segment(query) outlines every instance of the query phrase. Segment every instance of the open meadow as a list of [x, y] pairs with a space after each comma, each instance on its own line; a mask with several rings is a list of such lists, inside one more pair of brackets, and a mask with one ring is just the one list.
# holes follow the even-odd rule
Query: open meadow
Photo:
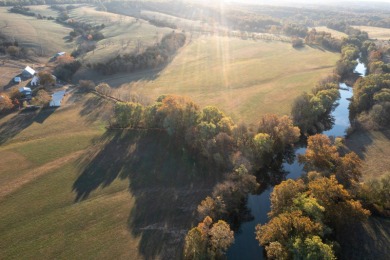
[[202, 36], [189, 42], [179, 53], [172, 62], [161, 71], [155, 71], [113, 76], [99, 78], [100, 81], [105, 81], [114, 87], [118, 87], [125, 91], [131, 91], [154, 99], [163, 94], [175, 94], [188, 96], [201, 106], [213, 105], [221, 108], [224, 112], [238, 121], [253, 123], [266, 113], [289, 114], [293, 100], [304, 91], [310, 91], [320, 79], [333, 71], [334, 65], [340, 54], [307, 47], [296, 49], [292, 48], [290, 44], [277, 41], [262, 41], [244, 40], [236, 38]]
[[8, 12], [8, 8], [4, 7], [0, 7], [0, 26], [2, 33], [16, 40], [24, 47], [33, 49], [36, 54], [40, 56], [49, 57], [53, 56], [56, 53], [61, 51], [70, 52], [74, 49], [75, 43], [71, 42], [67, 42], [66, 37], [72, 29], [59, 24], [52, 20], [42, 20], [32, 17]]
[[0, 250], [3, 259], [76, 259], [104, 259], [111, 258], [130, 259], [178, 258], [181, 254], [180, 246], [187, 229], [192, 225], [193, 213], [198, 203], [208, 194], [213, 183], [203, 183], [193, 176], [199, 176], [200, 170], [186, 153], [177, 148], [165, 133], [136, 131], [106, 131], [104, 126], [111, 110], [112, 104], [93, 95], [72, 94], [61, 108], [34, 112], [14, 113], [0, 119], [0, 231], [2, 235]]

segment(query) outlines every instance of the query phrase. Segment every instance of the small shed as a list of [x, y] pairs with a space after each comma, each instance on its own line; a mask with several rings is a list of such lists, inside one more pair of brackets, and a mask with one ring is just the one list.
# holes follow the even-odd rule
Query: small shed
[[36, 73], [35, 70], [28, 66], [23, 70], [22, 75], [23, 77], [28, 78], [32, 78], [35, 74]]
[[32, 93], [31, 89], [27, 87], [21, 87], [20, 89], [19, 87], [19, 92], [27, 96], [31, 95]]

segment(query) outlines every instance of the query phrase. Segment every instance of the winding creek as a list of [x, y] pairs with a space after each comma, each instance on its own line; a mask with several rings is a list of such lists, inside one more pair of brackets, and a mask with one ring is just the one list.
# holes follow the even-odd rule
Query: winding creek
[[[242, 223], [239, 230], [235, 235], [235, 243], [230, 248], [227, 254], [228, 259], [258, 259], [265, 259], [263, 247], [259, 246], [258, 242], [255, 238], [255, 228], [257, 224], [263, 224], [267, 223], [268, 219], [267, 213], [270, 211], [270, 195], [274, 187], [271, 187], [258, 195], [249, 195], [247, 205], [248, 209], [250, 209], [254, 219], [248, 222]], [[325, 134], [329, 136], [344, 136], [347, 129], [350, 125], [349, 118], [349, 112], [348, 108], [353, 92], [352, 88], [348, 86], [344, 83], [340, 83], [340, 99], [336, 101], [335, 108], [331, 114], [334, 120], [334, 125], [330, 130], [323, 132]], [[305, 153], [306, 147], [300, 147], [295, 149], [295, 159], [293, 163], [284, 163], [283, 168], [288, 174], [286, 175], [286, 179], [295, 179], [301, 176], [303, 167], [297, 162], [297, 155]], [[366, 66], [358, 60], [358, 64], [354, 71], [364, 77], [366, 74]]]

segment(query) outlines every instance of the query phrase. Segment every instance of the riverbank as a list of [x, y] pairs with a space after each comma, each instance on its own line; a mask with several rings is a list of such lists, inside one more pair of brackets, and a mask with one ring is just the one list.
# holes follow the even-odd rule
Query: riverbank
[[[264, 224], [268, 222], [268, 214], [271, 205], [270, 200], [270, 194], [272, 193], [273, 187], [271, 187], [259, 195], [249, 195], [248, 198], [247, 206], [251, 211], [254, 218], [252, 221], [244, 223], [241, 226], [235, 237], [235, 243], [232, 245], [227, 254], [229, 259], [265, 259], [264, 251], [255, 238], [255, 228], [257, 224]], [[327, 135], [336, 137], [341, 136], [345, 136], [347, 130], [350, 126], [349, 117], [349, 104], [353, 94], [353, 89], [344, 83], [340, 83], [339, 86], [340, 99], [335, 102], [331, 117], [335, 120], [332, 128], [323, 133]], [[296, 179], [300, 177], [303, 172], [302, 165], [299, 164], [297, 159], [299, 154], [304, 154], [306, 150], [305, 144], [303, 147], [296, 147], [295, 152], [295, 157], [294, 161], [290, 163], [286, 162], [283, 165], [283, 171], [287, 173], [286, 179]], [[357, 59], [358, 64], [354, 71], [357, 75], [366, 76], [366, 66]]]

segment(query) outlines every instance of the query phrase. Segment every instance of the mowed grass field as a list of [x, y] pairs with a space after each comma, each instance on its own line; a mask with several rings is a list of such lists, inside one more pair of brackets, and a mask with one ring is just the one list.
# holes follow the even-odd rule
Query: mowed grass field
[[[261, 41], [243, 40], [235, 38], [203, 36], [194, 40], [183, 48], [171, 63], [160, 72], [155, 72], [112, 76], [100, 81], [106, 81], [113, 86], [119, 87], [125, 91], [131, 91], [154, 99], [163, 94], [175, 94], [188, 96], [201, 106], [213, 105], [218, 107], [238, 121], [253, 123], [257, 121], [261, 115], [268, 113], [289, 114], [293, 100], [304, 91], [310, 91], [321, 78], [332, 72], [339, 54], [306, 47], [301, 49], [292, 49], [291, 44], [274, 41]], [[122, 84], [127, 81], [131, 83]]]
[[17, 40], [23, 47], [31, 48], [39, 55], [46, 57], [51, 57], [56, 53], [61, 51], [70, 52], [74, 49], [75, 45], [76, 44], [67, 42], [65, 38], [72, 29], [66, 27], [51, 20], [38, 20], [36, 18], [8, 12], [7, 7], [0, 7], [0, 26], [2, 33], [3, 33]]
[[323, 31], [329, 33], [331, 33], [332, 36], [339, 39], [346, 38], [348, 38], [348, 35], [342, 32], [328, 28], [325, 26], [316, 26], [318, 27], [313, 27], [318, 31]]
[[368, 33], [369, 37], [369, 38], [373, 39], [384, 40], [389, 40], [390, 38], [390, 29], [386, 28], [377, 27], [367, 26], [352, 26], [355, 28], [359, 29]]
[[83, 58], [85, 62], [90, 63], [102, 62], [115, 56], [133, 52], [138, 44], [140, 42], [144, 48], [160, 41], [161, 38], [166, 34], [173, 30], [169, 28], [162, 28], [154, 26], [143, 20], [136, 21], [136, 18], [107, 12], [97, 11], [95, 7], [83, 6], [72, 10], [70, 13], [71, 18], [81, 22], [98, 25], [105, 24], [105, 28], [101, 32], [106, 38], [98, 42], [95, 51], [87, 53]]
[[[380, 178], [384, 175], [390, 173], [390, 160], [389, 156], [390, 152], [390, 131], [365, 131], [361, 130], [355, 132], [346, 139], [346, 144], [349, 149], [357, 153], [363, 161], [362, 166], [362, 181], [365, 182], [374, 179]], [[350, 245], [352, 246], [346, 248], [347, 255], [345, 255], [345, 259], [360, 259], [365, 255], [366, 258], [386, 259], [390, 251], [390, 218], [371, 216], [367, 222], [363, 223], [361, 227], [357, 227], [355, 234], [350, 240]], [[359, 237], [359, 239], [354, 238]]]
[[181, 257], [181, 247], [186, 230], [191, 227], [196, 205], [211, 191], [211, 187], [204, 185], [194, 177], [201, 173], [189, 156], [175, 146], [173, 141], [164, 133], [106, 131], [105, 126], [109, 117], [112, 104], [91, 94], [72, 94], [60, 109], [25, 113], [14, 113], [0, 119], [0, 232], [2, 236], [0, 243], [0, 254], [2, 259], [154, 259], [162, 257], [176, 259]]
[[357, 131], [350, 136], [346, 139], [348, 148], [357, 153], [363, 160], [363, 167], [362, 171], [364, 180], [368, 180], [374, 178], [379, 178], [383, 175], [390, 172], [390, 160], [389, 156], [390, 152], [390, 131]]

